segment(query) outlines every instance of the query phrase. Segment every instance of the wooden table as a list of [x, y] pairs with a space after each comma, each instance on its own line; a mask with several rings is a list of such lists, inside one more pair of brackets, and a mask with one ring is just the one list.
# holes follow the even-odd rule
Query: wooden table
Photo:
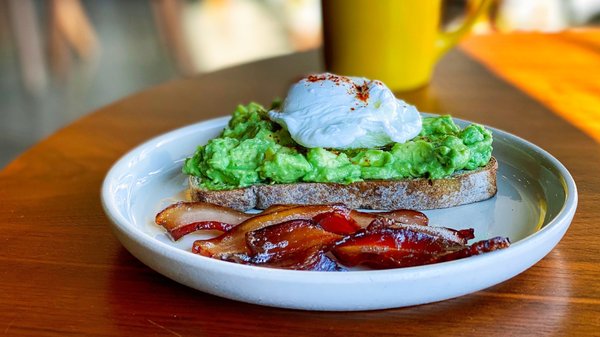
[[247, 336], [350, 336], [366, 334], [377, 336], [404, 334], [429, 335], [527, 335], [534, 332], [545, 335], [591, 335], [600, 333], [600, 210], [600, 146], [591, 138], [536, 101], [494, 75], [460, 50], [454, 50], [440, 63], [433, 82], [428, 88], [403, 96], [426, 111], [446, 113], [507, 130], [547, 149], [568, 167], [577, 181], [580, 198], [578, 211], [566, 236], [550, 254], [533, 267], [515, 278], [480, 292], [443, 302], [393, 310], [351, 313], [309, 312], [263, 307], [223, 299], [196, 291], [169, 280], [139, 262], [123, 248], [112, 234], [100, 203], [100, 185], [109, 167], [128, 150], [153, 136], [193, 122], [230, 113], [236, 104], [253, 100], [267, 104], [276, 95], [282, 96], [291, 80], [304, 73], [320, 70], [319, 54], [312, 52], [267, 60], [184, 80], [174, 81], [132, 96], [86, 116], [36, 145], [0, 172], [0, 215], [4, 220], [0, 226], [0, 330], [7, 335], [138, 335], [213, 336], [224, 335]]

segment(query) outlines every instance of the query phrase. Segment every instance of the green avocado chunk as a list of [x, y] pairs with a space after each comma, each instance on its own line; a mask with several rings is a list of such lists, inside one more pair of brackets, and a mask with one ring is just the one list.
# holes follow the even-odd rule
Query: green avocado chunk
[[302, 147], [293, 140], [288, 132], [278, 124], [269, 120], [266, 108], [256, 103], [251, 103], [245, 106], [241, 105], [237, 107], [229, 123], [219, 137], [209, 140], [207, 144], [198, 147], [194, 155], [186, 160], [182, 169], [183, 173], [200, 178], [201, 187], [210, 190], [224, 190], [263, 184], [310, 182], [349, 183], [366, 180], [394, 180], [408, 178], [440, 179], [448, 176], [459, 170], [472, 170], [488, 164], [492, 153], [492, 133], [481, 125], [472, 124], [462, 129], [456, 125], [450, 116], [424, 117], [422, 131], [417, 137], [404, 143], [393, 143], [381, 148], [344, 150]]

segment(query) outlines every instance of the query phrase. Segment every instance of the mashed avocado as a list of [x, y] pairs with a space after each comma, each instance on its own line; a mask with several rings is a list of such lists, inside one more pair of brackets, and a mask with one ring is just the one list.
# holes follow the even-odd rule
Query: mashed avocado
[[239, 105], [228, 125], [219, 137], [198, 148], [193, 156], [185, 161], [182, 172], [201, 178], [201, 186], [210, 190], [224, 190], [259, 184], [307, 182], [332, 182], [345, 184], [363, 180], [382, 179], [387, 180], [422, 177], [430, 179], [444, 178], [458, 170], [471, 170], [487, 164], [490, 159], [492, 150], [492, 133], [480, 125], [472, 124], [461, 130], [449, 116], [431, 117], [424, 118], [422, 131], [417, 137], [405, 143], [393, 143], [381, 148], [367, 149], [339, 150], [319, 148], [305, 148], [294, 142], [287, 131], [269, 119], [265, 108], [255, 102], [245, 106]]

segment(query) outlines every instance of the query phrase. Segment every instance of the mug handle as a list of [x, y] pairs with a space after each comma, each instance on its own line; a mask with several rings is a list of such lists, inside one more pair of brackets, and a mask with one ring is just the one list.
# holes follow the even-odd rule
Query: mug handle
[[493, 0], [470, 0], [477, 7], [469, 14], [468, 14], [463, 23], [456, 30], [449, 32], [440, 32], [436, 40], [436, 59], [439, 59], [455, 45], [459, 42], [460, 38], [469, 31], [480, 15], [482, 15], [489, 7]]

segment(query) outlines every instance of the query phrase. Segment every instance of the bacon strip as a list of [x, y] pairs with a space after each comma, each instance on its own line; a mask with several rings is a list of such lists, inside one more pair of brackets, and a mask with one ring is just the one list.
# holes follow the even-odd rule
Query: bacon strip
[[177, 227], [168, 231], [168, 232], [174, 240], [178, 240], [182, 237], [193, 232], [200, 230], [215, 230], [219, 231], [224, 232], [231, 230], [235, 225], [230, 224], [216, 221], [201, 221]]
[[353, 213], [348, 214], [348, 212], [328, 212], [319, 214], [313, 218], [314, 221], [327, 231], [338, 234], [351, 234], [357, 232], [361, 228], [355, 220], [350, 216]]
[[[156, 215], [155, 222], [166, 229], [173, 239], [177, 240], [190, 233], [200, 230], [216, 230], [225, 232], [256, 215], [248, 214], [225, 207], [202, 202], [180, 202], [169, 206]], [[367, 226], [376, 218], [382, 216], [404, 223], [427, 225], [427, 217], [421, 212], [410, 210], [400, 210], [378, 213], [369, 213], [353, 210], [349, 212], [343, 204], [329, 205], [343, 209], [345, 211], [336, 213], [336, 216], [328, 219], [317, 219], [329, 223], [324, 225], [327, 229], [336, 233], [349, 234]], [[301, 207], [312, 207], [297, 205], [272, 205], [258, 215], [263, 215], [280, 212], [291, 209], [295, 209], [299, 211]]]
[[333, 253], [340, 262], [347, 266], [353, 266], [362, 265], [377, 269], [408, 267], [453, 260], [483, 253], [507, 247], [510, 243], [507, 238], [495, 238], [478, 242], [468, 247], [467, 240], [473, 237], [473, 229], [458, 231], [441, 227], [429, 227], [414, 225], [405, 225], [391, 222], [386, 219], [378, 219], [366, 229], [353, 235], [333, 249]]
[[435, 237], [449, 244], [453, 244], [454, 243], [462, 246], [466, 245], [468, 240], [474, 238], [474, 229], [464, 229], [459, 231], [444, 227], [423, 226], [421, 225], [399, 223], [388, 218], [380, 217], [372, 221], [370, 225], [366, 228], [366, 232], [372, 232], [376, 230], [387, 229], [406, 229], [432, 237]]
[[510, 246], [510, 240], [505, 237], [495, 237], [493, 238], [476, 242], [469, 246], [462, 249], [458, 251], [443, 255], [436, 256], [436, 258], [429, 263], [435, 263], [449, 261], [463, 258], [478, 255], [500, 249], [506, 248]]
[[383, 217], [388, 218], [401, 223], [408, 224], [414, 224], [426, 226], [428, 225], [428, 220], [427, 216], [423, 213], [418, 211], [405, 209], [396, 210], [385, 212], [378, 212], [372, 213], [362, 212], [354, 210], [351, 211], [350, 216], [361, 228], [365, 228], [374, 220], [378, 217]]
[[252, 231], [246, 234], [246, 242], [251, 254], [250, 263], [264, 266], [300, 270], [330, 269], [333, 262], [324, 260], [324, 252], [329, 250], [336, 242], [340, 240], [343, 236], [328, 231], [308, 220], [293, 220]]
[[194, 231], [202, 229], [207, 229], [227, 231], [236, 225], [252, 217], [251, 215], [228, 208], [208, 203], [200, 202], [180, 202], [169, 206], [157, 214], [155, 218], [155, 222], [166, 229], [173, 239], [177, 240], [183, 236]]
[[289, 208], [298, 207], [299, 205], [279, 204], [274, 204], [263, 210], [260, 214], [267, 214], [284, 210]]
[[[448, 228], [428, 226], [428, 220], [424, 213], [410, 210], [398, 210], [380, 213], [367, 213], [349, 209], [342, 205], [313, 205], [309, 206], [287, 205], [274, 205], [259, 214], [251, 215], [216, 205], [200, 202], [181, 202], [169, 206], [156, 215], [156, 223], [164, 227], [174, 240], [197, 230], [217, 230], [225, 233], [213, 239], [195, 241], [192, 248], [193, 252], [201, 255], [232, 262], [270, 267], [303, 270], [337, 271], [346, 270], [336, 262], [349, 266], [362, 265], [377, 269], [415, 266], [459, 259], [507, 247], [511, 244], [507, 238], [498, 237], [468, 245], [467, 241], [474, 238], [474, 229], [453, 230]], [[329, 251], [337, 260], [328, 257]]]
[[266, 214], [259, 214], [241, 223], [219, 237], [207, 240], [198, 240], [193, 243], [192, 252], [205, 256], [228, 260], [234, 256], [251, 255], [245, 241], [246, 233], [280, 223], [292, 220], [310, 220], [319, 214], [331, 212], [349, 213], [351, 211], [345, 207], [337, 205], [315, 205], [311, 206], [300, 206], [289, 208], [279, 211]]

